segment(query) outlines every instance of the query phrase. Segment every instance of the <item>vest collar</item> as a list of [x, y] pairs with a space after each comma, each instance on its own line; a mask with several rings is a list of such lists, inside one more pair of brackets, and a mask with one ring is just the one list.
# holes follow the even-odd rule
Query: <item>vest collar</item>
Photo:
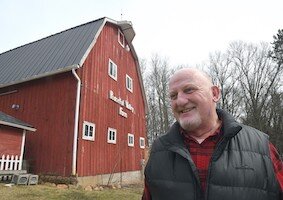
[[230, 138], [236, 135], [242, 128], [242, 127], [230, 114], [225, 111], [221, 109], [217, 109], [216, 111], [218, 115], [218, 116], [222, 121], [222, 126], [223, 136], [229, 138]]
[[180, 132], [180, 126], [178, 122], [175, 122], [164, 136], [160, 137], [160, 141], [164, 146], [166, 148], [170, 150], [179, 154], [185, 158], [189, 160], [191, 160], [190, 155], [189, 157], [189, 152], [185, 145], [183, 136], [182, 135]]
[[[242, 128], [242, 127], [230, 114], [225, 111], [221, 109], [216, 109], [218, 116], [222, 121], [222, 126], [223, 136], [229, 138], [235, 136]], [[180, 132], [180, 124], [177, 122], [175, 122], [164, 136], [160, 138], [162, 143], [169, 148], [169, 147], [174, 146], [179, 148], [186, 149], [184, 142], [184, 139]]]

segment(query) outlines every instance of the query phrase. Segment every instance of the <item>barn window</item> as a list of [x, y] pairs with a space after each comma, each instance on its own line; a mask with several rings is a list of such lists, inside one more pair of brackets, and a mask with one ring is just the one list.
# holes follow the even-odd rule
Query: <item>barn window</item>
[[131, 77], [127, 75], [126, 76], [126, 88], [131, 92], [133, 92], [133, 81]]
[[124, 35], [120, 30], [119, 28], [118, 31], [118, 40], [119, 44], [123, 47], [125, 47], [125, 39]]
[[117, 81], [117, 66], [110, 58], [109, 60], [108, 73], [110, 77]]
[[144, 150], [145, 146], [145, 139], [142, 137], [140, 137], [140, 148], [143, 148]]
[[83, 136], [82, 138], [86, 140], [90, 140], [93, 141], [95, 140], [95, 124], [93, 123], [89, 123], [91, 122], [84, 121], [83, 126]]
[[108, 128], [107, 141], [109, 143], [116, 144], [116, 140], [117, 130], [112, 128]]
[[129, 133], [128, 134], [128, 146], [133, 147], [134, 145], [134, 135]]

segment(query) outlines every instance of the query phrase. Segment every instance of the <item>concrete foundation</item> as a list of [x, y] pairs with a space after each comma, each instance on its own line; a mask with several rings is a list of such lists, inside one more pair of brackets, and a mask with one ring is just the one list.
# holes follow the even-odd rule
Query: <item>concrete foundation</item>
[[128, 184], [135, 184], [143, 182], [143, 178], [144, 178], [142, 169], [141, 171], [135, 171], [125, 172], [110, 174], [105, 174], [93, 176], [77, 177], [78, 183], [78, 184], [82, 186], [95, 185], [106, 185], [121, 184], [119, 185]]

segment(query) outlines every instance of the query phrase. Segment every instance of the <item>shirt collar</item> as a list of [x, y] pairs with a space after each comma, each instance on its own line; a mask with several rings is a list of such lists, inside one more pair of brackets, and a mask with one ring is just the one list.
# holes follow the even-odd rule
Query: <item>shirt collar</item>
[[[218, 139], [223, 135], [222, 126], [222, 121], [221, 124], [216, 131], [205, 139], [204, 141], [208, 139], [210, 140], [214, 140]], [[193, 141], [197, 142], [195, 138], [192, 137], [188, 134], [186, 132], [181, 126], [180, 128], [180, 132], [183, 137], [185, 141], [193, 140]]]

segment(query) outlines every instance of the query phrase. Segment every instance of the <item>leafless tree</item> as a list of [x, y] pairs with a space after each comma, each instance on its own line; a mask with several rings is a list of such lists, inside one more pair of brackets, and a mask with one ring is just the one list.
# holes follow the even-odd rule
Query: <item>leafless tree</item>
[[229, 52], [227, 53], [215, 52], [214, 54], [210, 54], [209, 63], [207, 67], [208, 71], [208, 73], [212, 78], [214, 83], [218, 85], [221, 89], [221, 99], [219, 105], [219, 107], [227, 111], [232, 114], [235, 118], [239, 118], [241, 114], [242, 103], [241, 103], [243, 98], [241, 93], [238, 89], [239, 83], [238, 78], [239, 78], [237, 73], [235, 73], [235, 68], [232, 63], [232, 58]]
[[249, 44], [241, 42], [235, 42], [230, 45], [230, 50], [233, 55], [233, 62], [240, 76], [239, 80], [244, 97], [245, 109], [245, 116], [243, 119], [246, 123], [259, 129], [264, 131], [269, 125], [267, 114], [267, 111], [269, 107], [272, 96], [272, 91], [278, 87], [280, 70], [274, 62], [268, 57], [269, 47], [267, 43], [262, 43], [258, 45]]
[[283, 77], [282, 79], [283, 71], [283, 29], [279, 29], [276, 35], [273, 36], [274, 41], [270, 44], [272, 44], [272, 48], [269, 53], [269, 57], [277, 64], [277, 68], [279, 72], [278, 75], [279, 79], [277, 87], [273, 90], [271, 100], [269, 116], [270, 116], [269, 120], [272, 126], [273, 130], [271, 130], [271, 135], [273, 140], [276, 145], [281, 151], [282, 154], [283, 152], [283, 99]]
[[139, 58], [139, 63], [141, 75], [144, 80], [145, 77], [147, 63], [147, 60], [145, 58], [141, 58], [140, 60]]
[[152, 56], [152, 57], [148, 67], [148, 70], [145, 77], [145, 85], [147, 97], [148, 102], [149, 112], [147, 116], [147, 121], [148, 139], [150, 144], [154, 139], [160, 135], [165, 133], [173, 122], [173, 118], [170, 110], [170, 106], [168, 92], [168, 83], [171, 73], [172, 73], [169, 66], [168, 60], [166, 58], [162, 58], [156, 54]]
[[210, 60], [208, 68], [208, 71], [214, 79], [215, 82], [219, 84], [222, 90], [222, 94], [221, 101], [219, 106], [229, 112], [244, 123], [254, 127], [270, 135], [273, 142], [276, 143], [278, 148], [283, 150], [283, 143], [278, 141], [282, 140], [283, 129], [282, 128], [282, 90], [279, 89], [282, 87], [282, 79], [280, 79], [282, 74], [282, 65], [281, 67], [269, 57], [270, 47], [267, 43], [255, 44], [250, 44], [240, 41], [236, 42], [232, 42], [225, 53], [217, 52], [210, 55]]

